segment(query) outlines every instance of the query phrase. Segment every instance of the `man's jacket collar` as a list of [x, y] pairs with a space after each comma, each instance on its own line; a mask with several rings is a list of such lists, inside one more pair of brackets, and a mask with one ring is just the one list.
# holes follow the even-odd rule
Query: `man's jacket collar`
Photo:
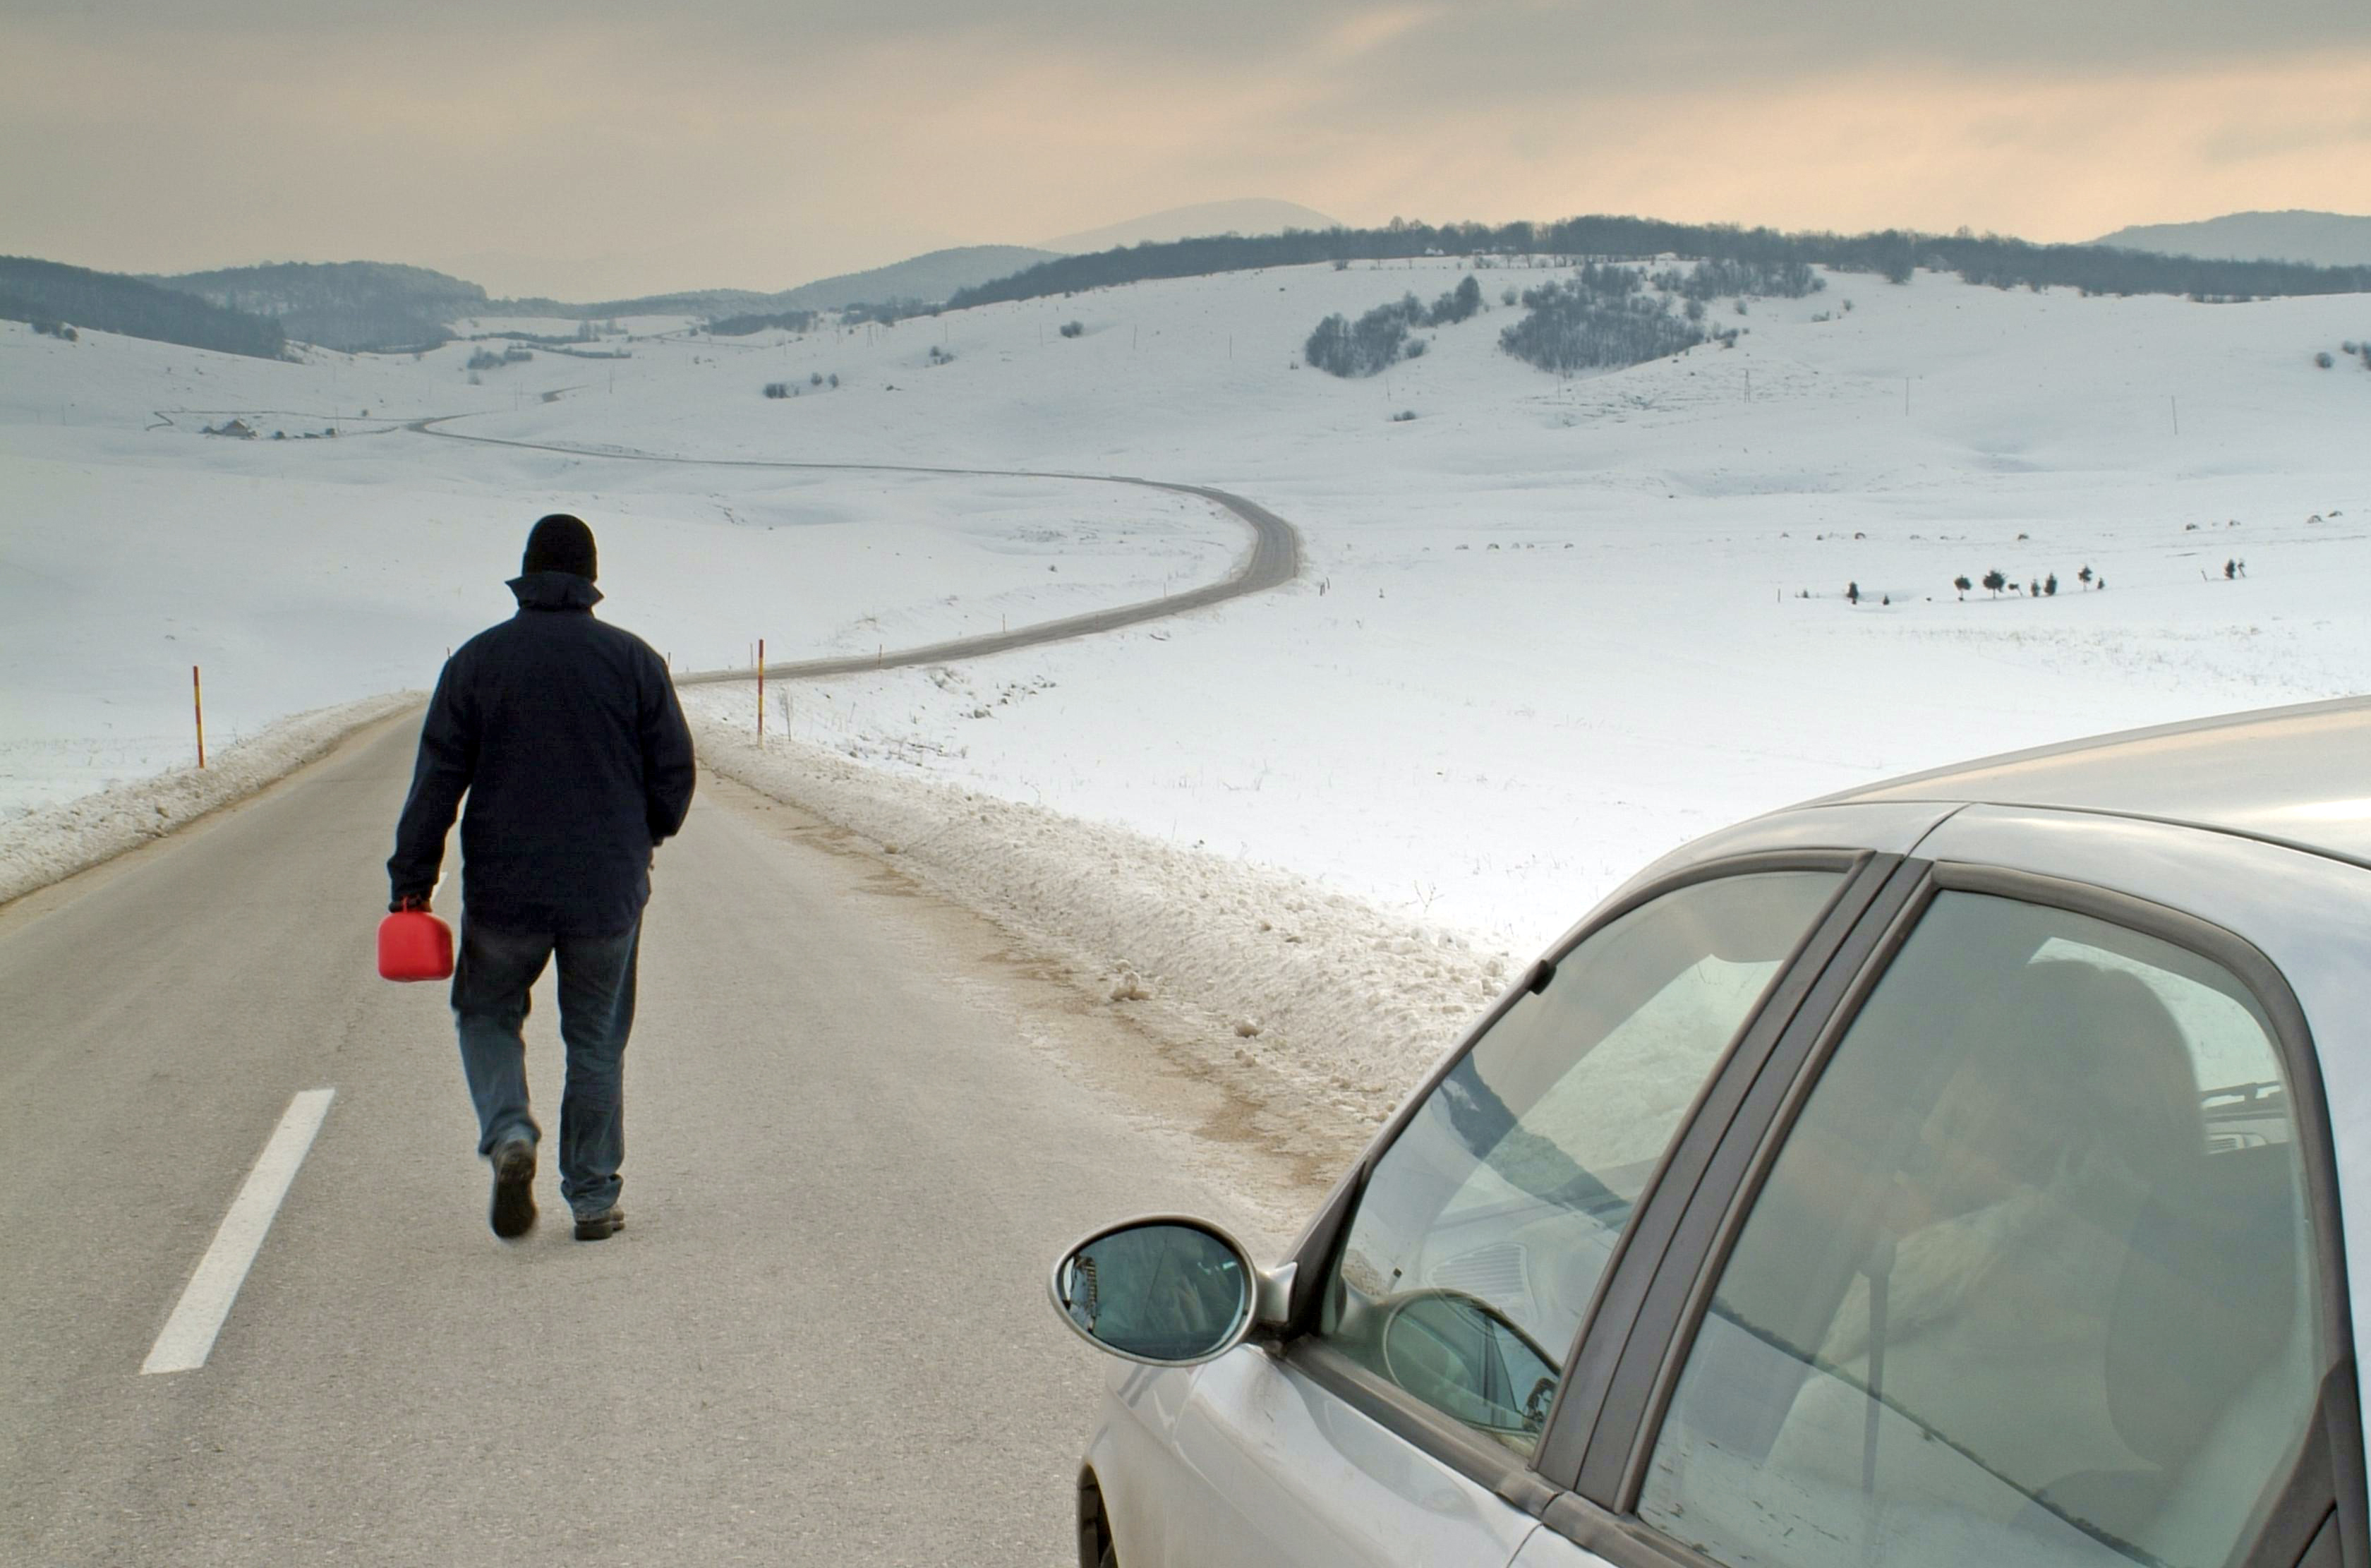
[[522, 610], [587, 611], [604, 597], [590, 579], [571, 572], [546, 571], [525, 574], [507, 582]]

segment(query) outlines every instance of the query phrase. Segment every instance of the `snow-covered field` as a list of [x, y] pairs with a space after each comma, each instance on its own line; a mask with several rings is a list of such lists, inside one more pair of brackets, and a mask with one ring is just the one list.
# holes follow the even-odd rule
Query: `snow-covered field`
[[[1242, 528], [1199, 501], [1117, 487], [1043, 479], [714, 469], [612, 461], [430, 438], [404, 428], [409, 420], [533, 400], [610, 367], [546, 353], [468, 385], [462, 367], [477, 345], [454, 344], [418, 362], [324, 354], [303, 365], [250, 361], [91, 333], [70, 345], [0, 322], [0, 666], [9, 671], [0, 719], [0, 819], [193, 759], [190, 665], [202, 666], [209, 743], [227, 744], [282, 716], [370, 693], [430, 686], [445, 651], [511, 609], [507, 590], [528, 526], [542, 511], [575, 509], [596, 525], [608, 613], [689, 670], [747, 665], [761, 637], [771, 658], [868, 651], [1160, 594], [1165, 583], [1220, 576], [1243, 548]], [[636, 341], [635, 353], [706, 373], [710, 352]], [[261, 433], [253, 441], [200, 434], [236, 418]], [[731, 389], [759, 404], [759, 384], [735, 377]]]
[[[629, 322], [630, 360], [550, 354], [467, 378], [467, 342], [411, 358], [263, 364], [92, 335], [70, 346], [0, 323], [1, 810], [19, 811], [182, 760], [189, 663], [206, 664], [211, 730], [431, 680], [443, 648], [501, 614], [525, 526], [543, 509], [578, 510], [600, 534], [607, 612], [691, 668], [862, 649], [1021, 624], [1217, 577], [1243, 544], [1241, 526], [1198, 502], [1085, 482], [659, 464], [430, 439], [404, 421], [461, 412], [453, 432], [665, 455], [1130, 475], [1220, 485], [1274, 509], [1303, 530], [1310, 571], [1296, 587], [1095, 640], [798, 686], [781, 767], [849, 798], [868, 776], [914, 781], [898, 808], [966, 820], [1024, 805], [1038, 855], [1128, 846], [1151, 905], [1253, 879], [1237, 910], [1254, 932], [1279, 898], [1344, 894], [1346, 942], [1455, 938], [1432, 996], [1465, 1007], [1492, 958], [1535, 949], [1648, 857], [1740, 815], [1902, 770], [2094, 731], [2371, 687], [2371, 373], [2312, 357], [2371, 334], [2371, 299], [2356, 296], [2230, 305], [1997, 292], [1922, 273], [1907, 287], [1845, 274], [1806, 300], [1715, 304], [1740, 341], [1616, 374], [1560, 381], [1497, 352], [1502, 293], [1546, 275], [1519, 267], [1481, 271], [1489, 313], [1430, 333], [1430, 352], [1365, 382], [1296, 368], [1300, 343], [1321, 317], [1452, 288], [1467, 267], [1448, 259], [1182, 280], [873, 327], [708, 342], [661, 321]], [[687, 688], [717, 738], [750, 724], [751, 689]], [[1954, 592], [1995, 568], [2019, 584], [2057, 577], [2055, 596]], [[234, 414], [265, 433], [251, 443], [196, 433]]]

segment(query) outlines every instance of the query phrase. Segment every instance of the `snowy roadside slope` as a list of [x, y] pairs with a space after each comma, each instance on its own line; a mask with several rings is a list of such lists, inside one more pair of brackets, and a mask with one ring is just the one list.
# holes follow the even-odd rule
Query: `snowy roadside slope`
[[1276, 868], [1162, 843], [1142, 834], [985, 794], [869, 768], [822, 748], [769, 738], [761, 751], [749, 732], [739, 689], [706, 687], [682, 693], [703, 763], [722, 775], [805, 809], [877, 847], [930, 888], [992, 918], [1038, 951], [1059, 959], [1115, 1006], [1151, 1009], [1209, 1066], [1244, 1084], [1269, 1111], [1333, 1134], [1384, 1119], [1421, 1073], [1506, 986], [1509, 959]]
[[0, 905], [92, 867], [251, 795], [325, 754], [353, 733], [424, 700], [425, 693], [399, 691], [288, 717], [249, 739], [211, 754], [204, 770], [192, 766], [145, 778], [0, 822]]

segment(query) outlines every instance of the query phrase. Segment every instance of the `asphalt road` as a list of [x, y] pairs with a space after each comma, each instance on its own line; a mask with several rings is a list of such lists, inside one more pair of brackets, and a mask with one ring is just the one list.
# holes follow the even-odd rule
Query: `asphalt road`
[[[1126, 486], [1197, 497], [1221, 507], [1246, 525], [1252, 533], [1251, 548], [1224, 579], [1154, 599], [1028, 625], [1001, 632], [966, 637], [867, 656], [788, 662], [768, 667], [768, 675], [785, 680], [941, 663], [1093, 635], [1166, 617], [1289, 583], [1300, 574], [1304, 555], [1298, 531], [1288, 522], [1252, 501], [1215, 488], [1129, 477], [1038, 470], [997, 470], [908, 465], [872, 465], [765, 459], [700, 458], [474, 435], [436, 428], [456, 416], [414, 421], [406, 427], [414, 432], [445, 439], [619, 461], [768, 469], [907, 473], [960, 477], [1049, 478]], [[747, 669], [677, 674], [677, 685], [746, 680], [754, 673]]]
[[[1106, 1365], [1054, 1322], [1041, 1281], [1054, 1251], [1099, 1220], [1164, 1207], [1243, 1218], [1120, 1082], [1141, 1043], [959, 913], [933, 904], [798, 814], [706, 777], [685, 834], [660, 855], [628, 1073], [627, 1230], [599, 1244], [573, 1241], [548, 1156], [537, 1179], [545, 1224], [519, 1244], [495, 1241], [442, 987], [379, 982], [371, 948], [416, 719], [382, 726], [244, 806], [0, 911], [0, 1561], [11, 1563], [1058, 1563], [1072, 1560], [1070, 1474]], [[292, 1098], [326, 1088], [335, 1096], [202, 1367], [144, 1376], [142, 1364]], [[537, 1103], [552, 1137], [561, 1078], [548, 975], [528, 1036]]]

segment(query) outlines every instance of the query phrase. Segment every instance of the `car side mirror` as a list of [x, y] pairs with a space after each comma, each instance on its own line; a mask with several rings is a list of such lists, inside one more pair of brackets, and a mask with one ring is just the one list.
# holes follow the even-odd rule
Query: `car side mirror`
[[1186, 1216], [1156, 1216], [1128, 1221], [1095, 1232], [1063, 1253], [1054, 1265], [1048, 1286], [1054, 1307], [1067, 1326], [1100, 1349], [1128, 1360], [1157, 1366], [1186, 1366], [1215, 1359], [1242, 1343], [1289, 1287], [1289, 1277], [1262, 1274], [1241, 1244], [1213, 1224]]

